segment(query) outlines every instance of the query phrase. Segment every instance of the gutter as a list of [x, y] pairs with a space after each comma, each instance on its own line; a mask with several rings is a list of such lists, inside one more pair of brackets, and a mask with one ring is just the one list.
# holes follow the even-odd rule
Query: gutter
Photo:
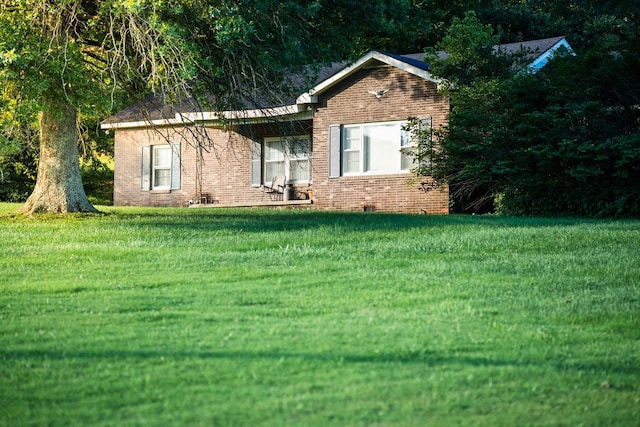
[[101, 129], [108, 130], [128, 129], [146, 127], [170, 127], [200, 124], [205, 125], [222, 127], [230, 121], [236, 124], [253, 124], [266, 123], [272, 121], [275, 117], [284, 118], [288, 120], [305, 120], [313, 118], [313, 108], [306, 103], [302, 104], [297, 104], [278, 107], [272, 107], [261, 109], [215, 112], [200, 112], [178, 113], [172, 118], [168, 118], [127, 122], [117, 122], [113, 123], [105, 122], [101, 123]]

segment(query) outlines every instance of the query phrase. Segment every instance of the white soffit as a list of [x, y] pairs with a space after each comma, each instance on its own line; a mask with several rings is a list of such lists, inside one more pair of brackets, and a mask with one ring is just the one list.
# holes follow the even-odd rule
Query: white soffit
[[287, 106], [248, 110], [215, 112], [204, 112], [176, 113], [174, 118], [168, 118], [144, 121], [105, 123], [100, 124], [102, 129], [113, 129], [136, 128], [154, 126], [160, 127], [173, 126], [183, 126], [198, 123], [204, 123], [212, 125], [220, 125], [226, 120], [243, 123], [260, 123], [267, 122], [274, 117], [289, 117], [293, 119], [302, 120], [312, 118], [313, 112], [299, 105], [289, 105]]

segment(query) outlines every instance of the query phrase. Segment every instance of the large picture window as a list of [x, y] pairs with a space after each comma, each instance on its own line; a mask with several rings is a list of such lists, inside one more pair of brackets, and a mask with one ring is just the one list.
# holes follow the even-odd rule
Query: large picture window
[[406, 122], [401, 121], [331, 126], [329, 130], [329, 173], [331, 177], [371, 174], [388, 174], [409, 172], [415, 165], [413, 151], [416, 147], [416, 143], [411, 136], [410, 132], [404, 129]]
[[298, 136], [298, 137], [276, 138], [267, 138], [264, 142], [264, 178], [268, 183], [276, 176], [285, 176], [287, 180], [296, 183], [307, 183], [311, 182], [311, 144], [309, 136]]
[[352, 125], [343, 126], [342, 143], [342, 175], [394, 173], [411, 169], [408, 164], [412, 162], [401, 149], [409, 144], [407, 132], [402, 129], [403, 122], [391, 122], [387, 123], [379, 123]]
[[166, 190], [179, 189], [181, 185], [180, 160], [180, 144], [163, 144], [159, 145], [147, 146], [142, 147], [141, 186], [141, 190]]

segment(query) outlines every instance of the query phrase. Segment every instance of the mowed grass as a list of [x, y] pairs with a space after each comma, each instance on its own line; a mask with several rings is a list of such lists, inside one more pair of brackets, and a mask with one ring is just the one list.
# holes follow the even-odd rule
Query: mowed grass
[[433, 216], [269, 210], [103, 208], [105, 215], [23, 218], [13, 214], [18, 205], [0, 205], [0, 425], [185, 426], [530, 426], [640, 426], [640, 221], [598, 221], [574, 219], [533, 219], [469, 216]]

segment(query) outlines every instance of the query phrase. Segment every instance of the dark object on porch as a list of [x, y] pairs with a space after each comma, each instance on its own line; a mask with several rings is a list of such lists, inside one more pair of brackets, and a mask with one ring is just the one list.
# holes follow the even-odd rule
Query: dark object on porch
[[294, 199], [297, 200], [311, 200], [312, 198], [312, 190], [308, 189], [307, 191], [296, 188], [298, 187], [294, 187]]
[[296, 188], [292, 182], [287, 182], [284, 188], [283, 199], [285, 201], [287, 201], [299, 199]]
[[190, 206], [201, 205], [218, 204], [219, 202], [218, 198], [208, 193], [201, 193], [200, 197], [196, 196], [195, 198], [188, 201], [188, 205]]
[[215, 197], [213, 196], [209, 193], [202, 193], [200, 203], [203, 204], [214, 204], [219, 203], [219, 200]]

